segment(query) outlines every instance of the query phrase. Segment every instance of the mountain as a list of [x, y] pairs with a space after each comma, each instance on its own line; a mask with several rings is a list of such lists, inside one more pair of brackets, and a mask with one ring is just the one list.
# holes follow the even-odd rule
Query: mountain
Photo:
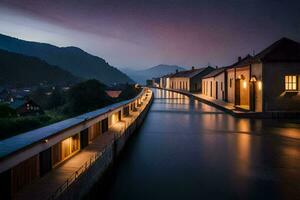
[[96, 56], [91, 55], [79, 48], [75, 47], [59, 47], [44, 43], [40, 43], [36, 42], [26, 41], [0, 34], [0, 49], [6, 50], [12, 52], [37, 57], [45, 61], [51, 65], [56, 65], [63, 69], [72, 73], [73, 75], [87, 79], [97, 79], [103, 83], [108, 84], [133, 82], [128, 76], [117, 69], [111, 66], [103, 59]]
[[0, 83], [5, 84], [25, 87], [28, 86], [36, 86], [42, 83], [54, 85], [62, 85], [71, 84], [79, 81], [79, 78], [75, 77], [71, 73], [64, 70], [56, 66], [50, 65], [44, 61], [37, 58], [23, 55], [2, 50], [0, 50]]
[[161, 64], [144, 70], [134, 70], [127, 68], [128, 69], [123, 69], [123, 73], [124, 72], [129, 75], [132, 79], [138, 83], [143, 84], [145, 84], [147, 79], [150, 79], [156, 77], [160, 77], [167, 74], [175, 73], [177, 69], [178, 70], [181, 71], [186, 70], [185, 68], [175, 65], [169, 65]]

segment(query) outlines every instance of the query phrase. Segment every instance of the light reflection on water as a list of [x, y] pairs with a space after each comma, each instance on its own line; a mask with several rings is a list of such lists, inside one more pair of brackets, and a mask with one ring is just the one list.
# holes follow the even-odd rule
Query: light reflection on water
[[106, 185], [101, 193], [99, 186], [91, 192], [90, 199], [99, 199], [99, 195], [105, 199], [215, 199], [297, 199], [300, 195], [300, 131], [299, 124], [284, 121], [239, 119], [233, 117], [215, 108], [191, 99], [183, 95], [167, 91], [154, 90], [156, 98], [144, 123], [137, 135], [130, 142], [116, 167], [112, 172]]

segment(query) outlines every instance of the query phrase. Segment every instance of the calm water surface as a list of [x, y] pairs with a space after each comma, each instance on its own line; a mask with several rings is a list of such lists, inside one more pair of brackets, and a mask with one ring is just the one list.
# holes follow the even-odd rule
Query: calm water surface
[[88, 199], [129, 200], [180, 199], [300, 199], [300, 123], [272, 120], [259, 120], [237, 119], [217, 109], [179, 94], [160, 90], [154, 90], [155, 99], [146, 119], [140, 130], [129, 142], [115, 167], [107, 177], [104, 185], [97, 184]]

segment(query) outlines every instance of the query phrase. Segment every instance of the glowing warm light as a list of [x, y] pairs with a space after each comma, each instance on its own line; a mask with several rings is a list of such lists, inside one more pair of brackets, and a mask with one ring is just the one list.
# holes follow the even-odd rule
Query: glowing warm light
[[261, 90], [262, 88], [262, 82], [260, 81], [258, 81], [258, 89]]
[[245, 81], [243, 81], [243, 88], [246, 89], [247, 87], [247, 82]]
[[252, 76], [250, 80], [252, 82], [256, 82], [257, 80], [255, 76]]

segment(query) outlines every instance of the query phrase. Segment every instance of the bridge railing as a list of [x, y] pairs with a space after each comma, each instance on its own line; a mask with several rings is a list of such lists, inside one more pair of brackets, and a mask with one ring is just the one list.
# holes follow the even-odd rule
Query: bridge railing
[[103, 151], [95, 153], [93, 156], [92, 155], [88, 161], [87, 161], [76, 171], [58, 188], [50, 197], [49, 200], [53, 200], [58, 198], [65, 190], [69, 188], [69, 186], [73, 183], [88, 169], [94, 164], [97, 159], [103, 155], [103, 153], [107, 150], [107, 146]]
[[[77, 170], [61, 185], [57, 188], [53, 194], [49, 197], [49, 200], [54, 200], [56, 199], [65, 191], [82, 175], [101, 157], [104, 155], [104, 154], [113, 143], [125, 134], [125, 136], [127, 132], [127, 128], [139, 117], [141, 113], [141, 109], [139, 109], [135, 111], [139, 114], [135, 117], [129, 118], [121, 128], [114, 133], [114, 139], [108, 144], [105, 147], [101, 152], [96, 153]], [[150, 97], [145, 96], [144, 100], [145, 100]]]

